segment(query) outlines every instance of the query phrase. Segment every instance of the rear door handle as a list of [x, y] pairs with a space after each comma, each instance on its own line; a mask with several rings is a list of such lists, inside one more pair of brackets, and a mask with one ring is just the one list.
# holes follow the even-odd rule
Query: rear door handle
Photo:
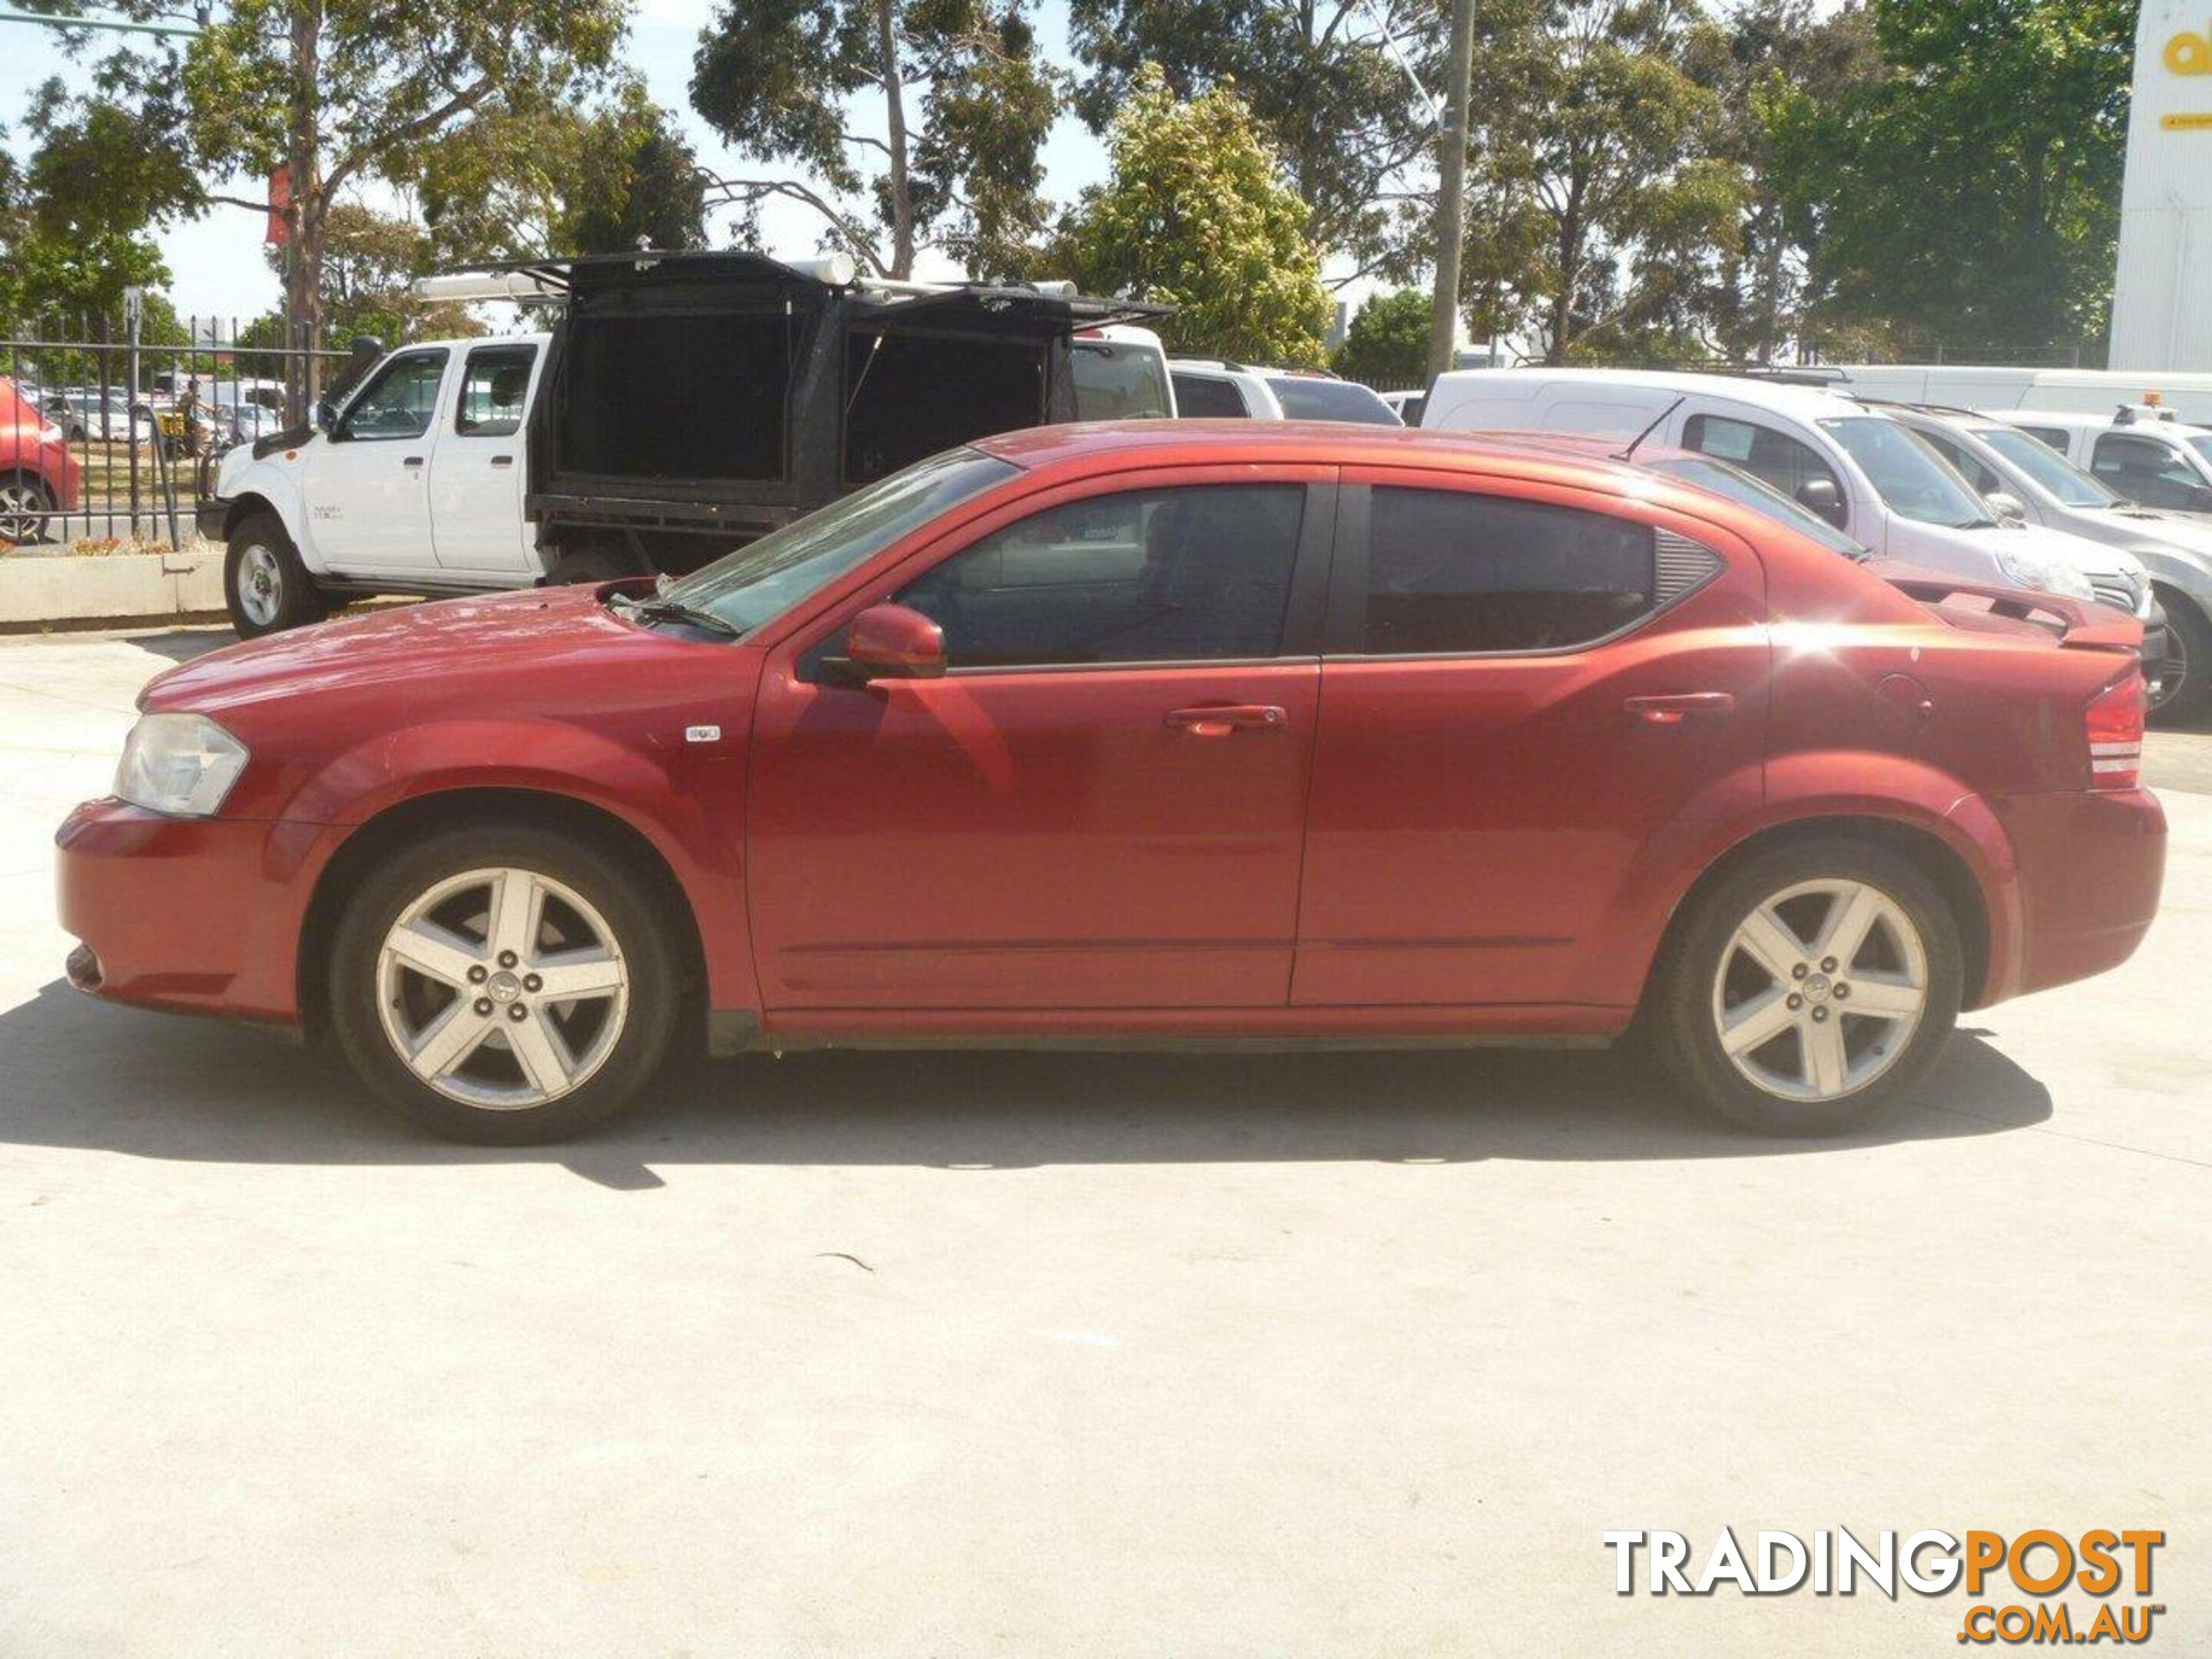
[[1735, 711], [1735, 697], [1729, 692], [1705, 692], [1638, 696], [1627, 697], [1623, 703], [1627, 713], [1646, 724], [1677, 726], [1692, 715], [1723, 716]]
[[403, 464], [406, 468], [414, 469], [422, 467], [425, 463], [425, 458], [422, 456], [410, 456], [404, 458]]
[[514, 459], [512, 454], [501, 454], [490, 457], [489, 465], [495, 468], [505, 468], [512, 465]]
[[1287, 724], [1286, 711], [1279, 706], [1224, 704], [1199, 706], [1172, 710], [1165, 716], [1165, 725], [1200, 738], [1224, 738], [1240, 728], [1279, 729]]

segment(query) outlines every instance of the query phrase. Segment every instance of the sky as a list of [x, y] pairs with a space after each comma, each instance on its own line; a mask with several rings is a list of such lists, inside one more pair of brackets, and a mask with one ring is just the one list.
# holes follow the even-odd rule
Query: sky
[[[275, 307], [280, 286], [262, 257], [263, 220], [236, 207], [216, 207], [200, 220], [182, 223], [157, 236], [172, 275], [171, 298], [180, 315], [246, 319]], [[713, 0], [641, 0], [625, 51], [628, 60], [643, 76], [652, 97], [678, 117], [704, 167], [728, 174], [748, 165], [712, 133], [690, 108], [689, 88], [696, 36], [713, 15]], [[0, 120], [10, 128], [9, 145], [21, 153], [29, 148], [19, 118], [39, 84], [53, 74], [80, 86], [87, 78], [84, 68], [62, 57], [54, 33], [37, 25], [0, 21]], [[1072, 118], [1063, 116], [1046, 145], [1047, 194], [1064, 201], [1106, 174], [1103, 146]], [[777, 203], [763, 217], [768, 252], [799, 257], [817, 252], [819, 219], [798, 204]], [[1068, 62], [1065, 0], [1047, 0], [1036, 14], [1042, 44], [1048, 55]], [[709, 216], [710, 241], [716, 246], [731, 243], [726, 214]], [[218, 188], [255, 193], [252, 182], [233, 181]], [[923, 276], [951, 274], [945, 267], [929, 269], [926, 259]]]

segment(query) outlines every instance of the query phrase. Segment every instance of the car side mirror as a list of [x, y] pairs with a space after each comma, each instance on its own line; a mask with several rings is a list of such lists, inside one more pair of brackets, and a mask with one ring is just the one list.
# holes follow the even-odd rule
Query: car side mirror
[[2018, 526], [2027, 524], [2027, 515], [2024, 504], [2008, 491], [1996, 490], [1986, 493], [1984, 499], [1997, 520], [2003, 524]]
[[1802, 483], [1796, 491], [1796, 498], [1799, 503], [1839, 529], [1845, 525], [1846, 511], [1839, 489], [1833, 480], [1826, 478], [1812, 478]]
[[336, 422], [337, 410], [331, 399], [326, 397], [318, 400], [313, 413], [313, 423], [318, 430], [326, 434], [331, 434]]
[[870, 606], [855, 617], [846, 634], [842, 655], [847, 669], [842, 677], [857, 684], [882, 679], [940, 678], [946, 672], [943, 631], [939, 624], [915, 610], [892, 603]]

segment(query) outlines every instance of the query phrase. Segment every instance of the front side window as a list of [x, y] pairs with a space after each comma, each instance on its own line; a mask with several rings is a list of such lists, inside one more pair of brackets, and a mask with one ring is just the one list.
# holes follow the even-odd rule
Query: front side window
[[1273, 657], [1280, 648], [1306, 494], [1297, 483], [1168, 488], [1094, 497], [1056, 506], [992, 533], [939, 564], [897, 595], [897, 601], [930, 617], [944, 629], [947, 665], [953, 669], [1248, 659]]
[[345, 440], [368, 441], [420, 438], [429, 430], [447, 356], [443, 349], [406, 354], [392, 362], [346, 410], [337, 434]]
[[2063, 429], [2034, 426], [2025, 426], [2019, 428], [2035, 440], [2063, 455], [2069, 454], [2070, 447], [2068, 434]]
[[468, 352], [455, 416], [455, 431], [461, 435], [507, 436], [519, 431], [537, 348], [532, 344], [477, 347]]
[[1172, 376], [1179, 415], [1188, 418], [1250, 418], [1240, 390], [1232, 383], [1218, 378], [1177, 373]]
[[1571, 649], [1617, 633], [1656, 607], [1658, 582], [1657, 535], [1647, 526], [1587, 511], [1460, 491], [1378, 488], [1372, 491], [1368, 586], [1363, 651], [1370, 655], [1514, 653]]
[[1867, 416], [1824, 419], [1819, 423], [1857, 464], [1886, 504], [1902, 518], [1951, 528], [1978, 528], [1993, 523], [1986, 505], [1931, 447], [1910, 429], [1882, 416]]
[[1686, 423], [1683, 447], [1732, 464], [1795, 499], [1805, 483], [1823, 479], [1841, 492], [1840, 480], [1816, 452], [1798, 440], [1768, 427], [1717, 416], [1696, 415]]

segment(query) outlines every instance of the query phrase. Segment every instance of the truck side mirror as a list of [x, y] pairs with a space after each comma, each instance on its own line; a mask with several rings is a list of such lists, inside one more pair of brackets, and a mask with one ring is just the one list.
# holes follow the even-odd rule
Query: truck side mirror
[[1796, 490], [1796, 498], [1799, 503], [1839, 529], [1844, 527], [1846, 519], [1846, 511], [1838, 487], [1832, 478], [1817, 477], [1806, 480]]
[[330, 433], [335, 422], [337, 411], [331, 398], [325, 397], [318, 400], [313, 413], [313, 423], [318, 430], [326, 434]]

